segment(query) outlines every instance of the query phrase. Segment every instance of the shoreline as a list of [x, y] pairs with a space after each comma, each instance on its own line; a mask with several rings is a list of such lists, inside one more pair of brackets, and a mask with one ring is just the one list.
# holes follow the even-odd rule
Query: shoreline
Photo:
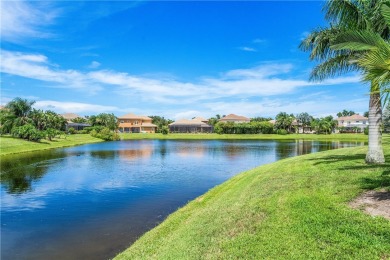
[[[170, 134], [166, 135], [158, 134], [120, 134], [121, 140], [193, 140], [272, 140], [293, 140], [334, 141], [357, 142], [368, 142], [368, 136], [361, 134], [339, 134], [325, 135], [303, 134], [278, 135], [276, 134], [226, 134], [222, 135], [216, 134]], [[41, 151], [53, 149], [69, 147], [93, 143], [104, 142], [104, 140], [92, 137], [87, 134], [77, 134], [73, 135], [67, 135], [66, 138], [54, 138], [53, 141], [44, 140], [41, 142], [33, 142], [9, 136], [0, 136], [0, 157], [2, 156], [13, 155], [23, 153]]]

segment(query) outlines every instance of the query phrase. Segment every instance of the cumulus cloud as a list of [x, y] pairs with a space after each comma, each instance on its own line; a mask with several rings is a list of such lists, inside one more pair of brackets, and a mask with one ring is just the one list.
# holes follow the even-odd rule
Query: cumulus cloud
[[53, 110], [59, 113], [73, 112], [82, 113], [87, 113], [87, 112], [95, 114], [100, 113], [111, 111], [117, 111], [119, 107], [111, 106], [106, 106], [93, 104], [73, 102], [63, 102], [48, 100], [44, 100], [40, 101], [37, 101], [34, 105], [35, 108], [46, 110]]

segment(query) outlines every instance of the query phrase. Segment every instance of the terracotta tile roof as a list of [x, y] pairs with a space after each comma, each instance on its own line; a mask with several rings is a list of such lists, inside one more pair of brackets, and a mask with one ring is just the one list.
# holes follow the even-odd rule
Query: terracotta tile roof
[[140, 126], [145, 127], [157, 127], [157, 125], [150, 123], [142, 123], [142, 125]]
[[68, 120], [71, 120], [82, 116], [79, 115], [74, 113], [63, 113], [65, 114], [61, 114], [61, 116]]
[[368, 120], [368, 118], [360, 115], [358, 114], [357, 114], [350, 116], [346, 116], [337, 118], [338, 121], [345, 120]]
[[196, 117], [191, 120], [204, 121], [208, 121], [208, 120], [202, 117]]
[[180, 119], [182, 120], [178, 120], [168, 125], [170, 126], [187, 125], [196, 125], [205, 126], [209, 126], [209, 125], [201, 121], [193, 119], [192, 120], [184, 119]]
[[119, 116], [118, 119], [137, 119], [150, 120], [150, 121], [153, 120], [149, 117], [140, 115], [136, 115], [132, 113], [129, 113], [122, 116]]
[[230, 114], [220, 119], [220, 121], [234, 120], [239, 121], [248, 121], [249, 123], [250, 119], [248, 118], [243, 116], [239, 116], [234, 114]]

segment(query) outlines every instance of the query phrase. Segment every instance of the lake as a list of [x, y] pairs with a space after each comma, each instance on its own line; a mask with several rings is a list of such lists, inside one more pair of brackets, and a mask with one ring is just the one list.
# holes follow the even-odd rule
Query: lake
[[294, 140], [284, 141], [196, 141], [141, 140], [133, 141], [107, 142], [53, 150], [1, 157], [1, 259], [106, 259], [111, 258], [128, 247], [139, 237], [165, 219], [168, 215], [198, 196], [240, 172], [287, 157], [345, 147], [364, 145], [364, 142], [327, 142]]

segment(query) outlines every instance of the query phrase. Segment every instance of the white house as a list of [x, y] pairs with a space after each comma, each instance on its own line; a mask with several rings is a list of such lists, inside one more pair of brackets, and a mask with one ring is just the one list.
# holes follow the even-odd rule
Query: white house
[[368, 127], [368, 118], [360, 115], [358, 114], [354, 114], [356, 115], [341, 117], [337, 118], [338, 124], [338, 128], [343, 127], [348, 131], [350, 131], [354, 129], [352, 128], [358, 127], [362, 131], [366, 128]]

